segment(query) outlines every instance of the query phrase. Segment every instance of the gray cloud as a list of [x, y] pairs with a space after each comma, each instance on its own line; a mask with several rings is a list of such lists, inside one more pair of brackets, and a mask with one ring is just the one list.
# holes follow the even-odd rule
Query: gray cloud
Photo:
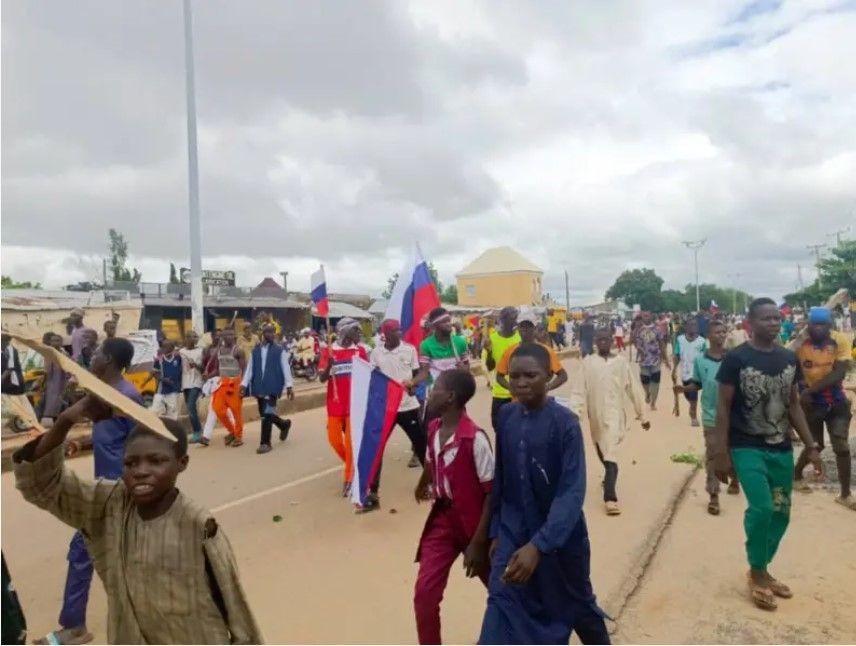
[[[548, 271], [544, 282], [555, 295], [562, 291], [562, 271], [570, 270], [575, 302], [598, 301], [617, 273], [628, 267], [651, 265], [674, 287], [689, 282], [691, 261], [680, 240], [705, 237], [702, 279], [728, 284], [735, 273], [750, 291], [779, 295], [794, 288], [797, 263], [811, 265], [804, 246], [851, 220], [856, 199], [856, 75], [843, 61], [854, 59], [855, 9], [832, 1], [810, 8], [779, 2], [618, 3], [421, 2], [311, 3], [216, 0], [194, 3], [202, 201], [206, 262], [235, 264], [244, 283], [289, 267], [298, 283], [319, 260], [349, 289], [377, 292], [416, 239], [448, 280], [468, 260], [491, 245], [512, 244]], [[3, 273], [58, 285], [90, 276], [105, 250], [107, 227], [123, 230], [147, 278], [163, 281], [168, 260], [184, 262], [187, 251], [183, 44], [181, 3], [137, 0], [118, 3], [5, 2], [2, 19], [3, 161], [2, 196]], [[31, 263], [27, 249], [54, 256], [49, 263]]]

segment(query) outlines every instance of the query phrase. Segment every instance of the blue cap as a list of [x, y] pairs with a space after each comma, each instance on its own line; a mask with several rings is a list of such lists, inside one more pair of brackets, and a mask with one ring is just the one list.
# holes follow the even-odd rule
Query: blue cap
[[808, 322], [811, 324], [823, 324], [832, 322], [831, 312], [829, 308], [821, 307], [812, 307], [809, 311]]

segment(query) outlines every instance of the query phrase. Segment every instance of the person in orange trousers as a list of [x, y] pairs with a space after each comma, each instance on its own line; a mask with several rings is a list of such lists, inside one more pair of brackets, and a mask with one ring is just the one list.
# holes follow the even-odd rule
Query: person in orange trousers
[[[229, 327], [221, 330], [218, 347], [211, 354], [206, 367], [205, 378], [219, 376], [220, 384], [212, 395], [212, 409], [228, 432], [225, 441], [226, 445], [237, 447], [244, 445], [242, 438], [243, 432], [241, 384], [243, 372], [246, 366], [246, 358], [243, 352], [236, 344], [235, 330]], [[227, 412], [231, 411], [234, 423]]]
[[[243, 428], [242, 414], [241, 377], [221, 377], [220, 387], [212, 395], [212, 409], [228, 432], [230, 436], [234, 437], [232, 444], [236, 442], [242, 442]], [[231, 411], [234, 423], [226, 411]]]
[[350, 396], [352, 360], [355, 355], [368, 362], [368, 355], [364, 347], [360, 345], [361, 331], [357, 321], [348, 317], [340, 319], [336, 326], [337, 340], [322, 353], [319, 363], [319, 380], [327, 383], [327, 419], [328, 440], [332, 449], [344, 463], [342, 496], [347, 497], [350, 493], [353, 471], [353, 462], [350, 429]]

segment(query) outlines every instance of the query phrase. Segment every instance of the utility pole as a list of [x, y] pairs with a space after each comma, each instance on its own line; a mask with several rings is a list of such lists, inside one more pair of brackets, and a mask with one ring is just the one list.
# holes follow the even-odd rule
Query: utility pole
[[199, 184], [195, 92], [195, 81], [193, 51], [191, 0], [183, 0], [185, 53], [187, 125], [188, 169], [189, 223], [192, 327], [201, 336], [204, 332], [204, 323], [202, 269], [201, 219], [199, 201]]
[[821, 261], [820, 252], [821, 249], [827, 246], [825, 243], [819, 243], [821, 244], [806, 245], [807, 249], [814, 252], [815, 257], [816, 261], [817, 275], [817, 280], [818, 286], [821, 290], [823, 288], [821, 275], [820, 270], [820, 265]]
[[569, 279], [568, 270], [564, 271], [565, 288], [566, 308], [569, 313], [570, 310], [570, 300]]
[[287, 297], [288, 293], [288, 288], [287, 283], [288, 271], [282, 271], [284, 272], [279, 272], [282, 278], [283, 282], [283, 288], [286, 294]]
[[835, 237], [837, 245], [841, 246], [842, 240], [842, 235], [850, 231], [850, 225], [845, 227], [837, 230], [831, 233], [827, 234], [827, 237]]
[[107, 287], [107, 259], [103, 257], [102, 262], [102, 272], [103, 288], [106, 293]]
[[696, 312], [701, 311], [700, 304], [699, 277], [698, 260], [698, 252], [705, 244], [707, 240], [705, 239], [694, 241], [683, 241], [683, 244], [688, 248], [692, 250], [694, 254], [695, 277], [696, 295]]
[[798, 286], [801, 291], [805, 289], [804, 282], [802, 274], [802, 271], [801, 264], [797, 263], [797, 268]]

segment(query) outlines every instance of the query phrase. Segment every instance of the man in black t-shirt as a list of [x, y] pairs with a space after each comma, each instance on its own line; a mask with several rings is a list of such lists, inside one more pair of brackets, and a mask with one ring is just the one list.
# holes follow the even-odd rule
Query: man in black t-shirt
[[798, 397], [799, 365], [795, 354], [774, 343], [781, 328], [781, 315], [774, 301], [760, 297], [751, 304], [748, 317], [752, 339], [726, 354], [718, 373], [719, 389], [716, 430], [719, 446], [728, 448], [715, 458], [715, 472], [720, 481], [727, 482], [732, 463], [746, 496], [748, 505], [744, 519], [747, 557], [750, 565], [749, 586], [753, 601], [760, 608], [773, 611], [776, 607], [775, 597], [789, 598], [793, 596], [788, 586], [776, 580], [767, 569], [788, 526], [793, 478], [793, 455], [789, 433], [792, 425], [805, 444], [807, 455], [817, 472], [821, 473], [821, 463], [816, 444], [811, 435]]

